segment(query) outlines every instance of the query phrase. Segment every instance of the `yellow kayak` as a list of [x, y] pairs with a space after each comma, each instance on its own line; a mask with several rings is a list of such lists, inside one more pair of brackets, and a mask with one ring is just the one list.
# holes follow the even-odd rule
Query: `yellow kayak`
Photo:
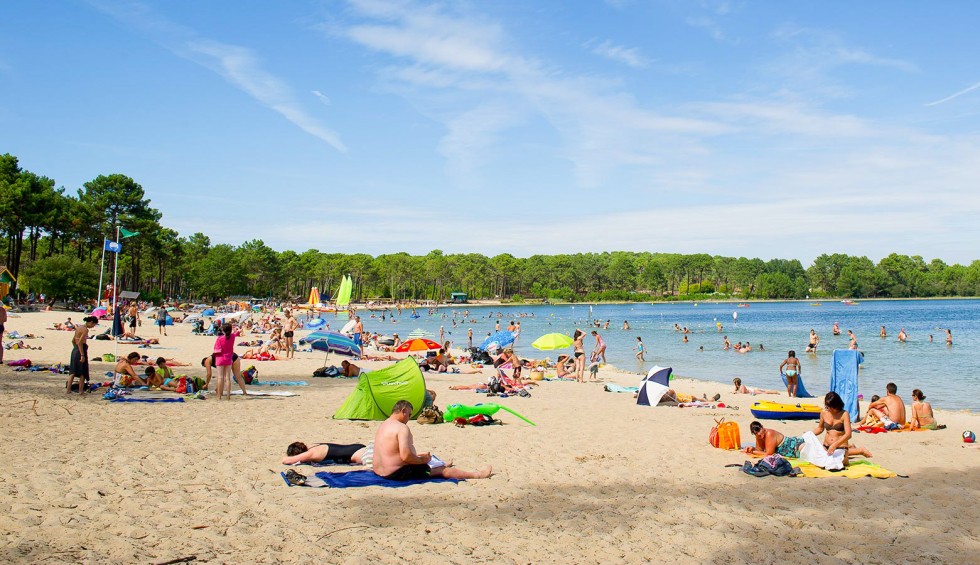
[[756, 418], [763, 419], [797, 420], [818, 419], [821, 411], [820, 407], [816, 405], [806, 404], [785, 404], [769, 401], [759, 401], [754, 403], [751, 408], [752, 413]]

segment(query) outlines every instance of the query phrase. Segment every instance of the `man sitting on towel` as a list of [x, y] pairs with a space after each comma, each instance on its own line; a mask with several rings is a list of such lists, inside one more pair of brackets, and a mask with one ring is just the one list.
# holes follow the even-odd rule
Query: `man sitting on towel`
[[400, 400], [393, 406], [391, 416], [381, 424], [377, 431], [374, 442], [374, 458], [372, 464], [373, 472], [386, 479], [398, 481], [423, 480], [432, 477], [442, 477], [454, 479], [474, 479], [489, 478], [492, 473], [491, 467], [474, 472], [460, 470], [452, 466], [451, 462], [444, 466], [430, 468], [429, 463], [432, 457], [428, 451], [417, 455], [412, 434], [407, 424], [411, 418], [414, 408], [408, 400]]
[[753, 421], [750, 425], [750, 431], [755, 436], [756, 442], [756, 447], [746, 447], [745, 453], [750, 455], [767, 456], [777, 453], [788, 458], [795, 458], [799, 457], [800, 451], [804, 442], [802, 437], [788, 437], [781, 433], [773, 429], [766, 429], [759, 421]]
[[885, 429], [897, 429], [905, 425], [906, 421], [906, 411], [904, 403], [901, 398], [897, 395], [897, 387], [893, 382], [886, 385], [887, 396], [877, 401], [873, 402], [869, 405], [868, 415], [872, 415], [879, 419]]

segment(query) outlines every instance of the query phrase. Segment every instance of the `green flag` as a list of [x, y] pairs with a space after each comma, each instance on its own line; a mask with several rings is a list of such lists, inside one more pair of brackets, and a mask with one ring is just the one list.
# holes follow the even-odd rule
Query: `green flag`
[[139, 232], [131, 232], [123, 228], [120, 228], [121, 238], [122, 239], [123, 239], [134, 236], [139, 235]]

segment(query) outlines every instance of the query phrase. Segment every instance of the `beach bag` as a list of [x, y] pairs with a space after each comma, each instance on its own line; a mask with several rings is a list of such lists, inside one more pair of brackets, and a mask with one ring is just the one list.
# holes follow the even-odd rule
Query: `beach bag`
[[787, 459], [777, 453], [766, 457], [754, 464], [750, 461], [746, 461], [742, 467], [742, 471], [755, 477], [776, 476], [795, 476], [799, 474], [799, 468], [793, 468]]
[[709, 444], [717, 448], [728, 450], [737, 450], [741, 448], [740, 439], [740, 431], [737, 423], [732, 421], [726, 422], [723, 417], [715, 420], [716, 424], [711, 430], [709, 434]]
[[487, 383], [488, 388], [489, 392], [496, 394], [503, 393], [505, 390], [504, 386], [501, 380], [496, 376], [490, 376]]
[[253, 381], [256, 380], [257, 370], [254, 366], [250, 366], [241, 373], [244, 381], [247, 384], [252, 384]]
[[439, 407], [432, 405], [434, 406], [425, 407], [417, 418], [417, 422], [420, 424], [439, 424], [444, 422], [444, 417], [442, 412], [437, 408]]

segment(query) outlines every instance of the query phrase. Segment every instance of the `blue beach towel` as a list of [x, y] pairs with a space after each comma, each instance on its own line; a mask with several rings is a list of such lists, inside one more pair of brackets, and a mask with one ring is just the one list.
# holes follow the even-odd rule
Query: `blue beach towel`
[[[797, 375], [797, 391], [796, 398], [811, 398], [815, 396], [811, 394], [806, 390], [804, 385], [802, 375]], [[787, 377], [783, 372], [781, 375], [784, 386], [788, 386], [788, 382]]]
[[249, 385], [254, 386], [309, 386], [306, 381], [254, 381]]
[[[318, 472], [313, 476], [307, 477], [305, 486], [320, 488], [324, 487], [333, 488], [348, 488], [374, 486], [393, 488], [398, 488], [425, 483], [441, 483], [445, 482], [458, 483], [459, 479], [433, 478], [421, 480], [403, 481], [394, 481], [380, 477], [371, 470], [358, 470], [340, 473]], [[279, 473], [288, 486], [293, 486], [286, 480], [285, 473]]]
[[856, 350], [834, 350], [830, 378], [830, 390], [838, 393], [844, 402], [844, 408], [849, 412], [852, 422], [860, 421], [860, 411], [858, 401], [858, 383], [859, 367], [864, 359], [863, 354]]

